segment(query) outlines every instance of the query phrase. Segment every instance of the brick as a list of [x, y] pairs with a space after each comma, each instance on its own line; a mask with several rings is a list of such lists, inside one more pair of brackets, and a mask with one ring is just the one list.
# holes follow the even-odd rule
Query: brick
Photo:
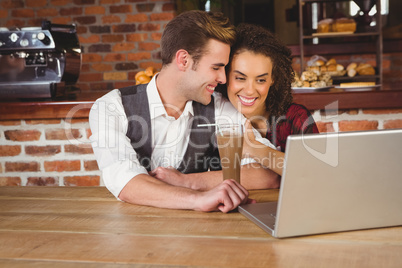
[[[69, 17], [56, 17], [52, 18], [52, 23], [59, 24], [70, 24], [72, 23], [72, 19]], [[85, 31], [83, 32], [79, 30], [83, 28], [84, 27], [79, 27], [78, 25], [77, 29], [77, 33], [81, 34], [84, 33], [85, 33]]]
[[83, 9], [80, 7], [73, 7], [71, 8], [62, 8], [59, 10], [59, 14], [62, 16], [67, 16], [78, 15], [82, 15], [83, 13]]
[[68, 6], [66, 5], [70, 4], [71, 0], [50, 0], [50, 4], [53, 6]]
[[78, 139], [82, 137], [82, 135], [79, 130], [80, 129], [47, 129], [45, 132], [45, 136], [47, 140], [63, 140]]
[[339, 131], [352, 131], [371, 130], [376, 130], [378, 127], [378, 122], [376, 121], [361, 120], [358, 120], [354, 121], [341, 121], [338, 123], [339, 127]]
[[162, 33], [151, 33], [151, 36], [152, 40], [156, 41], [160, 41], [162, 36]]
[[31, 161], [33, 162], [6, 162], [5, 164], [5, 168], [6, 172], [27, 172], [31, 171], [33, 172], [40, 171], [40, 164], [37, 162]]
[[21, 186], [21, 178], [19, 177], [0, 177], [0, 186]]
[[148, 20], [148, 16], [145, 14], [127, 14], [126, 16], [125, 23], [142, 22], [147, 22]]
[[25, 153], [32, 156], [50, 156], [55, 155], [61, 152], [61, 146], [57, 145], [48, 145], [46, 146], [25, 146]]
[[66, 153], [79, 154], [93, 154], [93, 150], [90, 144], [88, 143], [89, 144], [81, 145], [66, 145], [65, 144], [64, 149]]
[[155, 6], [156, 5], [151, 3], [148, 3], [144, 4], [137, 4], [137, 11], [140, 12], [152, 12]]
[[103, 78], [105, 81], [112, 80], [127, 80], [127, 73], [123, 72], [108, 72], [103, 74]]
[[127, 54], [127, 59], [130, 61], [137, 61], [146, 59], [150, 59], [151, 57], [151, 53], [147, 52], [139, 52], [137, 53], [131, 53]]
[[82, 58], [83, 62], [101, 62], [102, 60], [102, 56], [98, 54], [92, 53], [93, 54], [89, 53], [88, 53], [86, 54], [82, 54]]
[[371, 114], [375, 115], [380, 114], [396, 114], [401, 113], [402, 115], [402, 109], [364, 109], [362, 110], [364, 114]]
[[101, 6], [88, 6], [90, 7], [85, 7], [85, 9], [84, 13], [87, 15], [104, 14], [105, 14], [105, 7]]
[[114, 83], [115, 85], [114, 89], [115, 88], [122, 88], [135, 85], [135, 80], [134, 78], [132, 79], [127, 79], [130, 81], [126, 81], [124, 82], [118, 81]]
[[68, 123], [73, 124], [88, 123], [88, 119], [87, 117], [85, 118], [67, 118], [64, 120]]
[[139, 64], [141, 69], [146, 69], [148, 67], [154, 67], [154, 69], [159, 70], [160, 70], [162, 66], [161, 62], [142, 62]]
[[134, 33], [132, 34], [127, 34], [126, 37], [127, 41], [130, 42], [137, 42], [144, 41], [148, 39], [148, 33]]
[[4, 19], [8, 17], [8, 11], [6, 10], [0, 10], [0, 18]]
[[92, 160], [88, 161], [84, 161], [84, 169], [87, 171], [92, 171], [99, 170], [99, 168], [96, 160]]
[[153, 23], [143, 23], [145, 24], [140, 24], [138, 27], [138, 31], [144, 31], [146, 32], [157, 31], [161, 30], [161, 28], [159, 24]]
[[139, 48], [140, 50], [151, 51], [157, 49], [161, 48], [160, 47], [160, 44], [156, 43], [147, 42], [143, 42], [139, 44]]
[[96, 17], [94, 16], [85, 16], [81, 17], [75, 17], [74, 20], [75, 21], [79, 23], [80, 24], [86, 25], [88, 24], [92, 24], [96, 23]]
[[54, 8], [44, 8], [46, 9], [41, 9], [37, 10], [37, 16], [40, 17], [53, 17], [58, 16], [58, 10]]
[[91, 5], [95, 4], [95, 0], [75, 0], [73, 1], [75, 5]]
[[116, 64], [115, 68], [117, 68], [115, 69], [119, 71], [130, 70], [134, 70], [138, 69], [138, 65], [132, 62], [127, 62], [123, 63], [120, 63]]
[[21, 146], [19, 145], [0, 145], [0, 157], [9, 156], [16, 156], [20, 154], [21, 152]]
[[394, 120], [388, 120], [384, 121], [384, 125], [383, 123], [384, 129], [397, 129], [402, 128], [402, 119], [398, 119]]
[[117, 43], [119, 44], [115, 44], [112, 48], [113, 53], [114, 52], [127, 51], [133, 50], [135, 48], [135, 44], [131, 43]]
[[5, 27], [23, 27], [25, 26], [25, 22], [22, 20], [16, 19], [12, 19], [7, 21]]
[[78, 171], [81, 169], [81, 165], [80, 160], [61, 160], [59, 161], [45, 161], [44, 163], [44, 167], [46, 172], [57, 172], [74, 171]]
[[113, 66], [109, 64], [104, 64], [101, 63], [97, 64], [92, 64], [91, 67], [92, 69], [97, 71], [100, 72], [104, 72], [111, 71], [113, 70]]
[[100, 184], [100, 177], [98, 176], [68, 176], [64, 177], [64, 185], [67, 186], [99, 186]]
[[83, 82], [95, 82], [102, 81], [103, 77], [103, 74], [101, 73], [82, 73], [84, 74], [80, 74], [80, 81]]
[[0, 125], [6, 126], [10, 126], [21, 125], [21, 120], [2, 120], [1, 122], [0, 120]]
[[111, 33], [111, 29], [110, 26], [104, 25], [106, 26], [91, 26], [89, 27], [89, 31], [92, 33], [102, 34], [103, 33]]
[[320, 122], [316, 122], [317, 127], [320, 133], [333, 132], [335, 132], [333, 125], [333, 123], [331, 122], [324, 122], [318, 121]]
[[110, 6], [109, 9], [111, 14], [120, 13], [132, 13], [132, 6], [130, 5], [113, 5], [115, 6]]
[[121, 20], [119, 16], [113, 15], [109, 15], [107, 16], [103, 16], [102, 18], [102, 22], [106, 24], [119, 23], [121, 22]]
[[26, 186], [58, 186], [59, 184], [59, 178], [57, 177], [28, 177]]
[[79, 40], [81, 44], [88, 44], [99, 43], [101, 38], [99, 35], [91, 35], [87, 37], [79, 36]]
[[1, 7], [5, 9], [11, 9], [20, 8], [24, 7], [24, 1], [22, 0], [2, 0], [1, 2], [0, 0]]
[[106, 35], [102, 35], [102, 42], [109, 43], [113, 43], [120, 42], [124, 41], [124, 35], [120, 34], [108, 34]]
[[154, 13], [150, 15], [150, 19], [153, 21], [169, 21], [173, 19], [174, 18], [174, 14], [172, 13]]
[[111, 45], [109, 44], [95, 44], [90, 46], [89, 45], [88, 52], [92, 53], [95, 52], [111, 52]]
[[176, 7], [174, 3], [164, 3], [162, 7], [162, 11], [174, 11], [172, 12], [176, 11]]
[[31, 9], [15, 9], [11, 11], [12, 16], [16, 18], [25, 18], [34, 17], [35, 15], [34, 11]]
[[4, 132], [5, 137], [7, 140], [18, 141], [35, 141], [39, 140], [41, 136], [41, 132], [37, 130], [8, 130]]
[[108, 62], [119, 61], [124, 61], [126, 60], [126, 56], [124, 54], [116, 53], [110, 53], [105, 56], [104, 61]]
[[42, 124], [46, 125], [55, 124], [60, 124], [61, 122], [61, 120], [59, 119], [32, 119], [30, 120], [26, 119], [25, 122], [28, 125], [37, 125]]
[[114, 4], [119, 3], [122, 1], [120, 0], [100, 0], [100, 4], [102, 5], [107, 4]]
[[25, 6], [28, 7], [45, 7], [47, 3], [47, 0], [25, 0]]
[[117, 33], [134, 32], [136, 31], [136, 24], [119, 24], [117, 25], [113, 25], [112, 28], [113, 32]]

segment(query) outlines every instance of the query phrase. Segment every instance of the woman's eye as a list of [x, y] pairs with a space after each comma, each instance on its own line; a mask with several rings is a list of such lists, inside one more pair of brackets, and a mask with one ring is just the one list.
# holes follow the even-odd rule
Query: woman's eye
[[245, 80], [245, 78], [243, 77], [235, 77], [236, 80]]
[[260, 83], [265, 83], [266, 81], [266, 79], [258, 79], [257, 82]]

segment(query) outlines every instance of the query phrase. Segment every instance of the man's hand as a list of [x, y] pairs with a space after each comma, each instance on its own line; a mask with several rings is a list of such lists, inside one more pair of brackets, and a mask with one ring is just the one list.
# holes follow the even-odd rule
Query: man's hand
[[234, 180], [226, 180], [214, 188], [208, 191], [203, 192], [199, 192], [196, 202], [196, 210], [207, 212], [212, 211], [221, 211], [226, 213], [236, 208], [240, 205], [248, 203], [255, 203], [256, 201], [248, 198], [248, 191], [242, 186]]

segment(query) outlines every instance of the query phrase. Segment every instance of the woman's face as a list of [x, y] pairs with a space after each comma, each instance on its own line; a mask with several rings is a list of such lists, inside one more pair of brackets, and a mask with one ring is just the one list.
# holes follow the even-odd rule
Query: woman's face
[[270, 87], [273, 83], [272, 76], [272, 62], [270, 58], [260, 54], [256, 54], [249, 51], [243, 51], [233, 57], [227, 83], [229, 101], [246, 117], [252, 119], [253, 116], [266, 116], [266, 107], [265, 103]]

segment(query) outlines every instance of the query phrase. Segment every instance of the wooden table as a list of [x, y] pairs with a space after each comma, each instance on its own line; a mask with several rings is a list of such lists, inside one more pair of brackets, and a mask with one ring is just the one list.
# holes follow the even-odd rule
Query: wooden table
[[[227, 213], [208, 213], [162, 209], [127, 204], [117, 201], [104, 187], [0, 187], [0, 267], [97, 267], [259, 267], [402, 267], [402, 227], [376, 229], [283, 239], [275, 239], [237, 212]], [[252, 191], [250, 195], [260, 201], [272, 201], [277, 199], [278, 193], [277, 189], [267, 191]]]

